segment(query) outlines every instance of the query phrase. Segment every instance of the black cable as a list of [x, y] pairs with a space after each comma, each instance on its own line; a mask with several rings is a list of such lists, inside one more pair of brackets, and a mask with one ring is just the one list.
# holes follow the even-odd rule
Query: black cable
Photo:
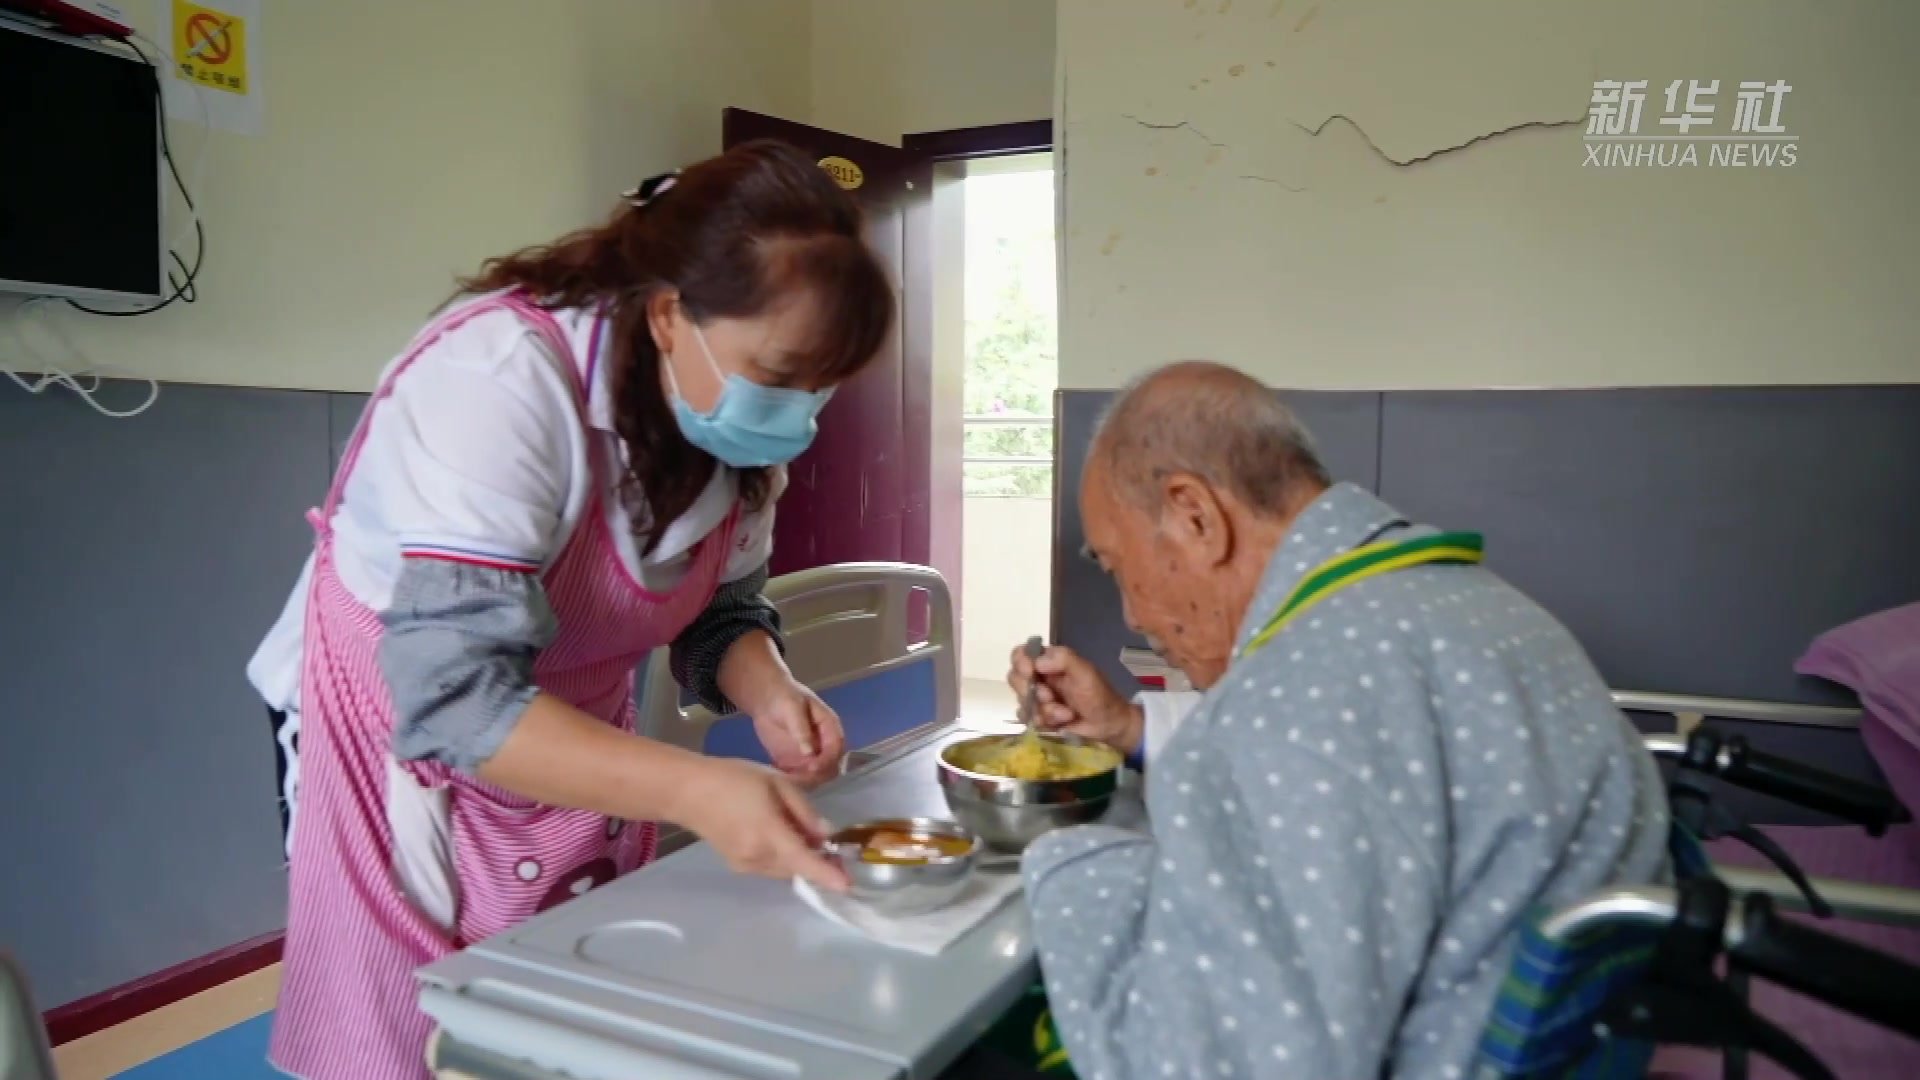
[[122, 39], [118, 42], [131, 49], [148, 67], [153, 76], [153, 91], [163, 160], [185, 206], [193, 214], [196, 240], [196, 258], [190, 268], [176, 251], [169, 247], [168, 254], [185, 278], [177, 277], [171, 269], [167, 273], [167, 279], [173, 290], [172, 295], [149, 307], [130, 310], [109, 310], [93, 308], [72, 300], [65, 301], [73, 308], [92, 315], [107, 317], [139, 317], [157, 312], [168, 307], [177, 301], [190, 304], [197, 301], [196, 283], [206, 255], [205, 230], [190, 192], [179, 171], [171, 148], [160, 71], [156, 63], [132, 39]]
[[195, 227], [197, 246], [196, 260], [192, 267], [188, 267], [176, 251], [169, 250], [169, 256], [186, 276], [177, 278], [171, 269], [166, 276], [174, 292], [164, 300], [145, 308], [126, 310], [96, 309], [72, 300], [66, 300], [69, 306], [91, 315], [106, 317], [137, 317], [157, 312], [178, 301], [190, 304], [197, 301], [196, 279], [205, 253], [204, 227], [196, 218]]

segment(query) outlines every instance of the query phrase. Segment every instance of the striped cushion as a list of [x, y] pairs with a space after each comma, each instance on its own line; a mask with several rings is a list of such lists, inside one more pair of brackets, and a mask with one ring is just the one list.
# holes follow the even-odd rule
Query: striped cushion
[[1607, 928], [1571, 941], [1556, 941], [1540, 933], [1537, 920], [1523, 931], [1479, 1047], [1483, 1075], [1530, 1080], [1565, 1077], [1630, 1080], [1643, 1075], [1652, 1047], [1620, 1039], [1600, 1040], [1594, 1031], [1596, 1017], [1615, 994], [1636, 984], [1650, 968], [1659, 932], [1650, 930]]
[[[1620, 1038], [1603, 1039], [1594, 1031], [1598, 1017], [1614, 996], [1635, 986], [1650, 969], [1661, 934], [1659, 927], [1603, 927], [1571, 940], [1553, 940], [1539, 931], [1545, 911], [1536, 912], [1517, 942], [1513, 962], [1496, 1001], [1480, 1045], [1480, 1075], [1515, 1080], [1634, 1080], [1644, 1076], [1654, 1048], [1648, 1043]], [[1683, 880], [1706, 875], [1711, 869], [1703, 849], [1692, 835], [1676, 826], [1669, 841], [1677, 877]]]

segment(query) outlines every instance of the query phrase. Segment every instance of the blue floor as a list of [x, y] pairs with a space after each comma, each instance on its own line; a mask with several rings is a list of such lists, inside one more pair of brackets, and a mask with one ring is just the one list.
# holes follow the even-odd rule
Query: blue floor
[[281, 1074], [267, 1064], [266, 1054], [273, 1013], [269, 1012], [204, 1038], [118, 1075], [114, 1080], [280, 1080]]

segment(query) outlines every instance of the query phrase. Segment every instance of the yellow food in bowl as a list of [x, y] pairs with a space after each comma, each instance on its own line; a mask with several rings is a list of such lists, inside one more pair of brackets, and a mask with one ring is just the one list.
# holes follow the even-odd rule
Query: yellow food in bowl
[[864, 862], [901, 865], [921, 865], [938, 860], [965, 855], [973, 846], [971, 842], [960, 838], [928, 834], [914, 834], [882, 828], [867, 837], [862, 845], [860, 857]]
[[1051, 740], [1016, 736], [999, 742], [956, 748], [950, 757], [952, 763], [971, 772], [1026, 781], [1069, 781], [1100, 775], [1118, 767], [1121, 759], [1115, 750], [1097, 744], [1077, 745]]

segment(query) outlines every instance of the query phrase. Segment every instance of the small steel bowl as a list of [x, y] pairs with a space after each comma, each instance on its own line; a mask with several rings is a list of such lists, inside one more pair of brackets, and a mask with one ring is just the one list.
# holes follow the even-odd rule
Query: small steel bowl
[[[1041, 835], [1061, 827], [1092, 823], [1107, 813], [1117, 788], [1122, 764], [1117, 751], [1112, 769], [1073, 780], [1028, 781], [973, 772], [952, 762], [955, 750], [1005, 741], [1018, 736], [991, 735], [955, 742], [943, 748], [938, 758], [938, 783], [955, 818], [1000, 853], [1019, 853]], [[1047, 733], [1039, 737], [1072, 746], [1097, 745], [1076, 736]]]
[[[923, 915], [951, 904], [963, 892], [980, 854], [981, 844], [978, 835], [953, 822], [927, 818], [898, 818], [868, 821], [837, 830], [823, 846], [823, 853], [845, 870], [852, 884], [848, 896], [879, 913], [891, 916]], [[937, 837], [967, 841], [970, 847], [963, 853], [909, 863], [870, 862], [861, 856], [867, 840], [880, 831], [897, 832], [916, 837]]]

